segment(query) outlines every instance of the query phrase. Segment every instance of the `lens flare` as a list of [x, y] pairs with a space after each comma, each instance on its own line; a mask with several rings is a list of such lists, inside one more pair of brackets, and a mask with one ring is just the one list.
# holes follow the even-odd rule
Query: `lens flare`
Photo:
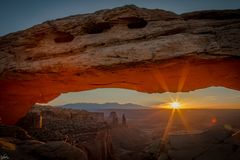
[[174, 102], [170, 103], [170, 107], [173, 109], [178, 109], [182, 106], [181, 105], [180, 103], [176, 101], [177, 102]]

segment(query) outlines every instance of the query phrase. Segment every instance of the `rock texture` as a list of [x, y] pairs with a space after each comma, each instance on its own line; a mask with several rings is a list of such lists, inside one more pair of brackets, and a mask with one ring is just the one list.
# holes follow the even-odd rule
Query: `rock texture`
[[150, 137], [140, 130], [136, 128], [130, 127], [129, 128], [123, 127], [119, 127], [117, 128], [113, 128], [111, 129], [112, 141], [113, 146], [114, 156], [116, 159], [117, 160], [130, 160], [134, 159], [139, 160], [153, 160], [148, 152], [149, 151], [145, 151], [145, 147], [147, 147], [152, 141]]
[[28, 160], [51, 159], [55, 160], [60, 159], [71, 160], [75, 159], [88, 160], [88, 156], [85, 150], [76, 147], [68, 143], [61, 141], [42, 142], [37, 140], [32, 137], [23, 129], [19, 127], [13, 126], [0, 125], [0, 147], [1, 159], [24, 160], [28, 159]]
[[[101, 120], [99, 122], [99, 116], [95, 113], [89, 112], [82, 110], [78, 110], [66, 109], [49, 106], [35, 106], [27, 115], [20, 119], [17, 125], [25, 129], [31, 137], [43, 142], [52, 142], [56, 141], [58, 142], [63, 141], [72, 145], [84, 151], [88, 160], [109, 160], [113, 159], [112, 141], [111, 137], [110, 128], [107, 123]], [[36, 112], [42, 112], [43, 118], [42, 128], [37, 128], [33, 125], [32, 120], [32, 114]], [[62, 143], [53, 144], [49, 146], [44, 145], [38, 149], [37, 147], [36, 151], [43, 150], [44, 152], [43, 154], [49, 156], [52, 154], [55, 156], [51, 151], [55, 148], [60, 148], [62, 147], [57, 147], [58, 145], [62, 146]], [[79, 159], [73, 157], [71, 159]], [[44, 150], [45, 146], [48, 149]], [[65, 154], [59, 154], [62, 156]], [[42, 155], [37, 156], [42, 157]]]
[[[73, 160], [77, 159], [84, 160], [88, 160], [86, 153], [82, 150], [67, 143], [59, 141], [54, 142], [50, 142], [44, 143], [39, 141], [33, 140], [24, 141], [10, 137], [6, 137], [4, 138], [0, 138], [0, 150], [2, 158], [2, 159], [23, 160], [33, 160], [46, 159], [57, 160], [61, 159], [68, 160]], [[2, 157], [4, 156], [5, 158]]]
[[158, 9], [151, 10], [132, 6], [126, 6], [118, 8], [98, 11], [91, 14], [77, 15], [42, 23], [26, 30], [9, 34], [0, 38], [0, 115], [3, 123], [14, 123], [20, 118], [24, 116], [35, 102], [47, 102], [55, 98], [61, 93], [108, 87], [128, 88], [144, 92], [187, 91], [213, 86], [222, 86], [240, 90], [240, 59], [240, 10], [207, 11], [188, 13], [181, 15]]
[[[95, 124], [100, 123], [98, 124], [104, 123], [104, 113], [98, 112], [89, 112], [85, 110], [68, 109], [44, 105], [45, 106], [38, 105], [34, 105], [30, 111], [22, 118], [17, 122], [17, 126], [18, 125], [25, 129], [32, 128], [42, 128], [51, 127], [51, 123], [55, 123], [57, 121], [70, 121], [78, 123], [80, 123], [80, 125], [93, 123]], [[41, 114], [41, 122], [39, 122], [39, 117]], [[38, 124], [41, 123], [41, 125]]]
[[224, 160], [229, 159], [234, 160], [238, 160], [240, 156], [240, 146], [239, 144], [240, 140], [239, 136], [240, 134], [239, 130], [235, 131], [226, 129], [221, 126], [216, 126], [202, 133], [196, 134], [170, 135], [169, 140], [160, 150], [161, 150], [158, 160], [183, 160], [181, 159], [188, 160], [208, 160], [213, 159]]

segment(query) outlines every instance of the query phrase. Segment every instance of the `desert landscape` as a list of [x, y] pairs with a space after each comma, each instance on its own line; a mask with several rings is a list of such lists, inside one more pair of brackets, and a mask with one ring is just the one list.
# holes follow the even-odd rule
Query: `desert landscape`
[[[59, 107], [35, 105], [31, 111], [26, 116], [19, 120], [16, 126], [11, 126], [1, 125], [0, 140], [0, 152], [5, 154], [11, 159], [70, 159], [97, 160], [129, 160], [133, 159], [144, 160], [173, 160], [190, 159], [188, 160], [216, 159], [223, 160], [228, 159], [237, 160], [240, 156], [240, 110], [207, 110], [209, 109], [181, 110], [181, 111], [190, 128], [186, 128], [178, 114], [176, 114], [171, 123], [171, 127], [167, 127], [172, 110], [170, 109], [116, 109], [99, 110], [96, 112], [89, 112], [85, 110], [77, 109], [67, 109]], [[164, 134], [168, 128], [168, 132], [165, 138]]]

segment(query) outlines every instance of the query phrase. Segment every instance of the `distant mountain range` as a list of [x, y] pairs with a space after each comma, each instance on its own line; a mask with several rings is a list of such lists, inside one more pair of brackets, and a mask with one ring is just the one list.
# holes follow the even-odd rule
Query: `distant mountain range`
[[150, 107], [148, 107], [140, 105], [129, 103], [125, 104], [113, 103], [107, 103], [103, 104], [93, 103], [76, 103], [72, 104], [68, 104], [60, 106], [57, 107], [76, 109], [80, 109], [92, 111], [100, 110], [117, 109], [150, 109]]

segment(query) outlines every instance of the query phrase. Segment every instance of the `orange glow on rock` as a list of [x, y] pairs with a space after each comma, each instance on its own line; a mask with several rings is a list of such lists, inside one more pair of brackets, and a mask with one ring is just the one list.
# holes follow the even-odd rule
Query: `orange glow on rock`
[[[173, 59], [150, 64], [137, 64], [130, 66], [124, 65], [112, 66], [109, 68], [101, 68], [89, 69], [77, 74], [75, 70], [68, 69], [68, 70], [53, 74], [47, 71], [43, 71], [46, 73], [22, 73], [5, 75], [5, 79], [0, 79], [0, 116], [4, 124], [14, 124], [30, 110], [32, 105], [36, 103], [46, 103], [60, 95], [62, 93], [83, 91], [86, 90], [100, 88], [125, 88], [149, 93], [160, 92], [174, 92], [178, 91], [179, 85], [179, 81], [182, 76], [181, 72], [187, 60], [191, 69], [185, 79], [185, 85], [181, 89], [182, 92], [209, 87], [213, 85], [222, 86], [240, 90], [240, 85], [238, 76], [240, 75], [240, 71], [235, 69], [240, 65], [240, 61], [234, 60], [220, 60], [196, 59], [192, 57], [186, 57], [182, 59]], [[225, 77], [221, 75], [229, 75]]]

